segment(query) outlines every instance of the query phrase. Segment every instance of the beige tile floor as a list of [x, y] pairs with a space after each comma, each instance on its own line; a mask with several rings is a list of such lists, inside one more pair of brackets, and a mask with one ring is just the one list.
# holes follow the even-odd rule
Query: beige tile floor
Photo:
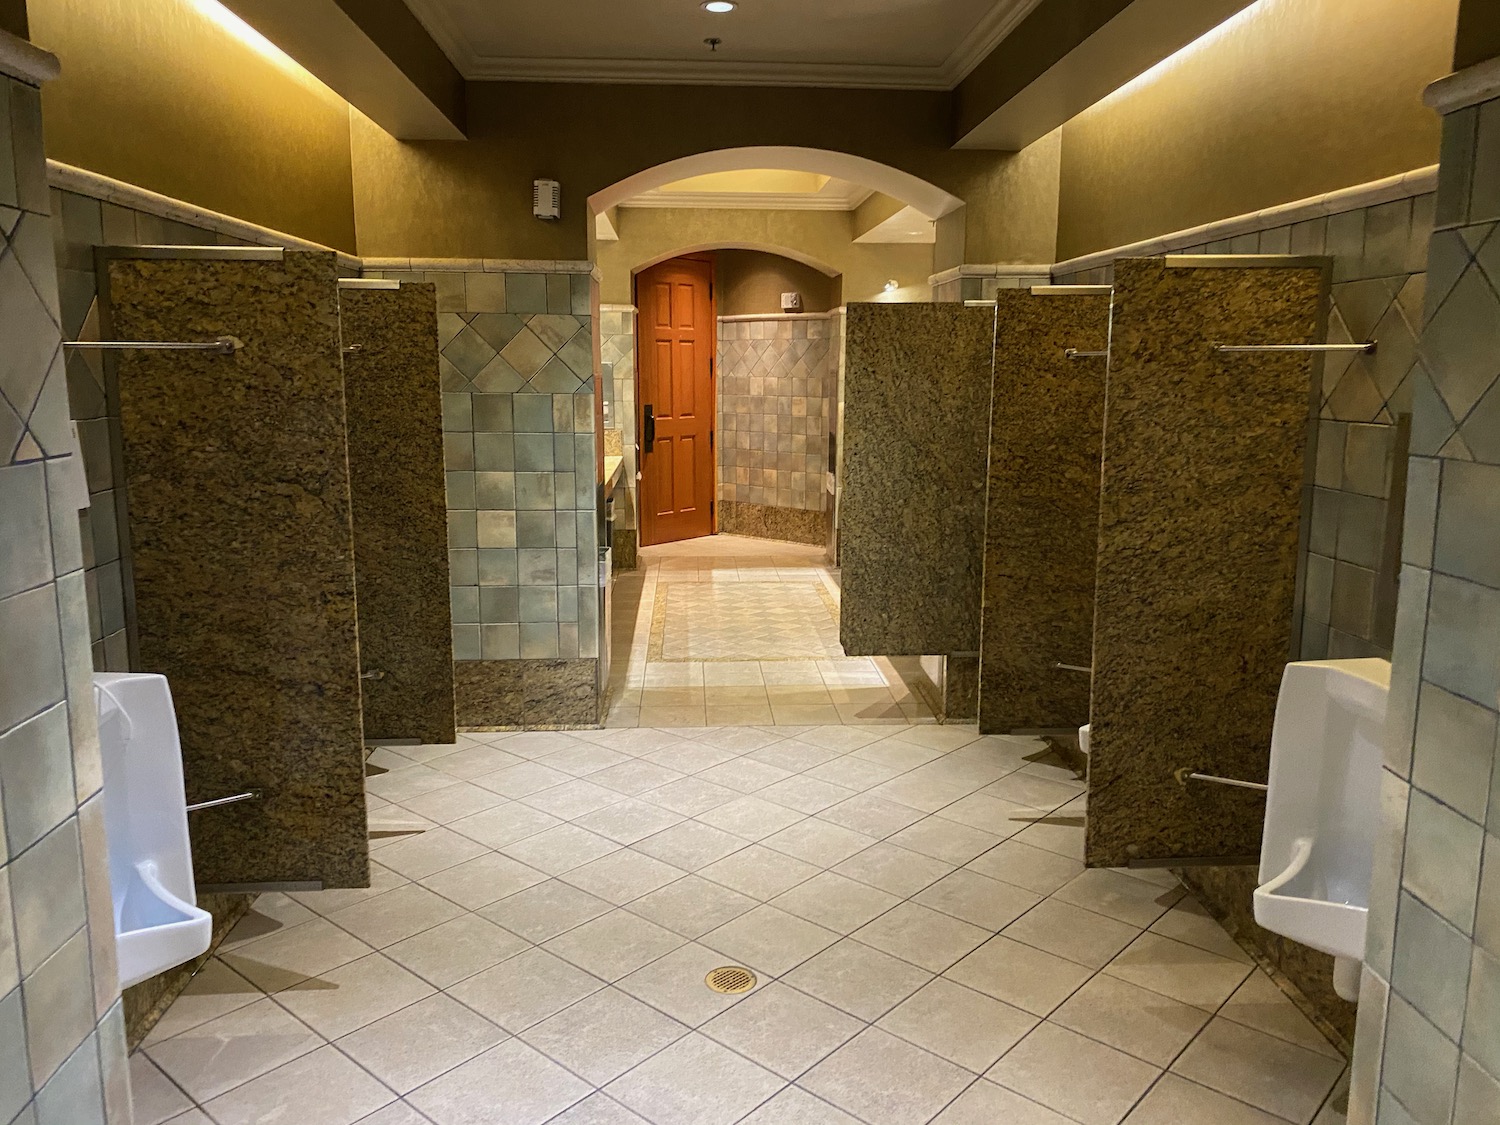
[[826, 565], [823, 548], [720, 535], [641, 550], [639, 569], [617, 574], [608, 726], [683, 726], [771, 724], [912, 723], [933, 721], [932, 711], [915, 689], [920, 672], [914, 660], [846, 657], [838, 642], [837, 609], [839, 590], [836, 571]]
[[[1061, 1125], [1341, 1125], [1345, 1062], [1228, 936], [1163, 873], [1083, 869], [1083, 786], [1035, 740], [980, 735], [972, 726], [936, 726], [890, 663], [787, 657], [829, 635], [821, 617], [764, 631], [754, 660], [741, 660], [744, 628], [716, 629], [702, 614], [735, 615], [735, 601], [671, 596], [672, 588], [819, 584], [833, 601], [838, 585], [812, 552], [733, 539], [648, 554], [631, 620], [619, 629], [618, 699], [609, 730], [460, 735], [457, 745], [383, 748], [371, 759], [372, 888], [262, 896], [131, 1059], [138, 1125]], [[724, 963], [750, 966], [759, 984], [741, 998], [712, 993], [703, 976]], [[661, 651], [689, 658], [651, 660], [650, 621], [665, 590]]]

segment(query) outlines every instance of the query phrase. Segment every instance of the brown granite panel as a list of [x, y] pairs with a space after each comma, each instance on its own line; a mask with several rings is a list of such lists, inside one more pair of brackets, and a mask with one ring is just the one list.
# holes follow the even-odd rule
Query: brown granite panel
[[427, 744], [452, 743], [456, 733], [440, 383], [438, 365], [436, 291], [432, 284], [404, 284], [396, 290], [340, 289], [340, 314], [345, 356], [345, 384], [357, 589], [365, 738], [370, 739], [417, 739]]
[[970, 722], [976, 718], [978, 707], [980, 660], [972, 656], [949, 655], [945, 658], [943, 704], [941, 715], [943, 722]]
[[826, 544], [828, 537], [829, 512], [729, 501], [720, 501], [718, 511], [720, 533], [820, 546]]
[[993, 309], [942, 304], [850, 304], [846, 314], [843, 488], [840, 517], [840, 559], [843, 570], [841, 640], [848, 655], [917, 655], [978, 651], [988, 426], [993, 364]]
[[458, 661], [455, 665], [458, 725], [470, 730], [595, 728], [599, 726], [599, 695], [597, 687], [597, 661], [593, 659], [550, 660]]
[[1317, 259], [1287, 259], [1279, 266], [1205, 268], [1169, 265], [1179, 259], [1142, 259], [1117, 262], [1105, 426], [1095, 625], [1087, 862], [1116, 867], [1135, 860], [1257, 855], [1265, 806], [1262, 793], [1206, 784], [1178, 785], [1173, 772], [1184, 766], [1231, 778], [1265, 781], [1278, 683], [1290, 655], [1307, 435], [1317, 361], [1295, 353], [1228, 355], [1214, 352], [1213, 343], [1307, 343], [1323, 339], [1328, 270]]
[[[635, 570], [639, 566], [638, 557], [639, 542], [637, 528], [622, 528], [617, 526], [613, 532], [612, 543], [612, 570]], [[601, 643], [609, 644], [609, 638], [601, 636]]]
[[1106, 361], [1102, 358], [1066, 358], [1066, 348], [1098, 352], [1108, 349], [1110, 294], [1033, 294], [1026, 289], [997, 292], [995, 377], [990, 437], [979, 702], [980, 730], [988, 734], [1022, 728], [1076, 727], [1088, 722], [1090, 683], [1088, 674], [1055, 668], [1058, 662], [1087, 667], [1091, 662], [1100, 469]]
[[331, 888], [369, 885], [352, 533], [335, 259], [331, 252], [290, 252], [275, 258], [208, 259], [187, 250], [178, 256], [113, 257], [107, 261], [109, 332], [120, 339], [190, 341], [233, 335], [245, 346], [232, 356], [192, 352], [132, 351], [120, 353], [117, 377], [141, 670], [166, 674], [171, 684], [182, 741], [187, 797], [193, 803], [261, 787], [266, 799], [198, 812], [190, 818], [199, 888], [310, 880]]

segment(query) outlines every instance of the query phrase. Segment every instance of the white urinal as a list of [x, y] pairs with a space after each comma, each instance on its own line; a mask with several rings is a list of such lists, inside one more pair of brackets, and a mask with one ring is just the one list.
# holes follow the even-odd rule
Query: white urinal
[[1254, 916], [1262, 927], [1335, 956], [1334, 984], [1338, 994], [1351, 1001], [1357, 999], [1360, 964], [1363, 958], [1379, 802], [1383, 731], [1391, 664], [1378, 658], [1290, 663], [1285, 669], [1279, 694], [1272, 737], [1269, 788]]
[[105, 815], [120, 987], [128, 987], [206, 952], [211, 939], [212, 916], [197, 907], [189, 840], [180, 746], [170, 691], [164, 676], [128, 673], [94, 675], [95, 701], [98, 708], [104, 784]]

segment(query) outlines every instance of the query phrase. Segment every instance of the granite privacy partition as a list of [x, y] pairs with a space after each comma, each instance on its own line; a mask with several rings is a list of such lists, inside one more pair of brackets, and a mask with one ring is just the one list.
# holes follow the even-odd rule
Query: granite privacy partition
[[591, 268], [588, 263], [433, 260], [366, 260], [365, 276], [436, 285], [448, 511], [449, 574], [458, 725], [471, 728], [598, 725], [598, 484]]
[[339, 314], [343, 348], [350, 488], [352, 505], [364, 738], [414, 740], [426, 744], [449, 744], [456, 740], [454, 670], [447, 562], [444, 450], [438, 361], [435, 286], [346, 279], [339, 284]]
[[718, 525], [720, 532], [821, 545], [828, 539], [828, 497], [823, 483], [828, 466], [829, 404], [837, 371], [831, 363], [832, 314], [786, 314], [720, 317], [718, 329]]
[[86, 491], [69, 431], [57, 285], [43, 152], [40, 83], [58, 73], [54, 57], [0, 31], [0, 341], [0, 600], [0, 833], [0, 1121], [130, 1125], [132, 1112], [105, 840], [101, 761], [92, 689], [84, 569], [77, 513]]
[[1411, 396], [1413, 414], [1403, 553], [1381, 791], [1381, 828], [1377, 844], [1350, 1095], [1350, 1125], [1491, 1121], [1500, 1102], [1500, 791], [1496, 731], [1500, 723], [1500, 392], [1500, 173], [1491, 156], [1500, 144], [1500, 64], [1491, 60], [1431, 87], [1427, 100], [1444, 114], [1441, 169], [1418, 371]]
[[1313, 506], [1305, 559], [1306, 581], [1299, 607], [1300, 659], [1391, 656], [1407, 438], [1398, 421], [1413, 410], [1412, 394], [1426, 370], [1418, 349], [1435, 200], [1435, 169], [1427, 169], [1157, 239], [1146, 245], [1109, 251], [1056, 266], [1058, 282], [1108, 284], [1114, 259], [1165, 252], [1185, 254], [1297, 254], [1326, 256], [1333, 262], [1328, 341], [1376, 341], [1374, 354], [1330, 356], [1325, 360], [1322, 402], [1318, 405], [1317, 462], [1309, 481]]
[[1222, 354], [1214, 344], [1299, 344], [1323, 341], [1328, 275], [1326, 258], [1171, 258], [1123, 260], [1116, 264], [1101, 481], [1086, 858], [1093, 867], [1258, 855], [1264, 797], [1224, 786], [1178, 784], [1173, 772], [1185, 766], [1226, 777], [1260, 781], [1268, 771], [1271, 728], [1282, 669], [1291, 655], [1310, 407], [1318, 391], [1316, 358], [1296, 353]]
[[994, 360], [994, 309], [949, 304], [849, 304], [846, 309], [840, 550], [842, 585], [840, 638], [848, 655], [945, 655], [971, 659], [978, 653], [988, 427]]
[[636, 308], [632, 305], [602, 305], [601, 310], [600, 342], [602, 362], [611, 367], [613, 414], [608, 424], [619, 431], [623, 461], [620, 480], [614, 493], [613, 568], [617, 570], [634, 569], [638, 564], [637, 552], [639, 545], [637, 499], [636, 338]]
[[1111, 296], [1109, 287], [1047, 287], [1001, 291], [996, 297], [994, 393], [990, 430], [978, 716], [983, 733], [1032, 728], [1077, 728], [1088, 721], [1101, 457], [1106, 361], [1102, 354], [1069, 358], [1069, 350], [1102, 353], [1108, 350]]
[[195, 803], [260, 788], [265, 797], [198, 814], [192, 822], [195, 873], [202, 888], [294, 883], [339, 887], [369, 886], [353, 547], [335, 256], [314, 251], [151, 249], [109, 252], [100, 326], [109, 338], [192, 342], [232, 335], [244, 344], [234, 353], [130, 351], [120, 353], [108, 393], [119, 404], [140, 668], [169, 677], [181, 738], [188, 800]]

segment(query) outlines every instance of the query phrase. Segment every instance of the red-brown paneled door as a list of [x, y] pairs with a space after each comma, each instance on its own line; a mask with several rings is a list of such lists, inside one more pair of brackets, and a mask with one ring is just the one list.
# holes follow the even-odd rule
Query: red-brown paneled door
[[715, 460], [712, 437], [715, 423], [714, 360], [718, 335], [712, 295], [713, 262], [705, 259], [678, 257], [644, 271], [637, 278], [640, 380], [638, 432], [642, 448], [641, 517], [643, 546], [714, 534]]

